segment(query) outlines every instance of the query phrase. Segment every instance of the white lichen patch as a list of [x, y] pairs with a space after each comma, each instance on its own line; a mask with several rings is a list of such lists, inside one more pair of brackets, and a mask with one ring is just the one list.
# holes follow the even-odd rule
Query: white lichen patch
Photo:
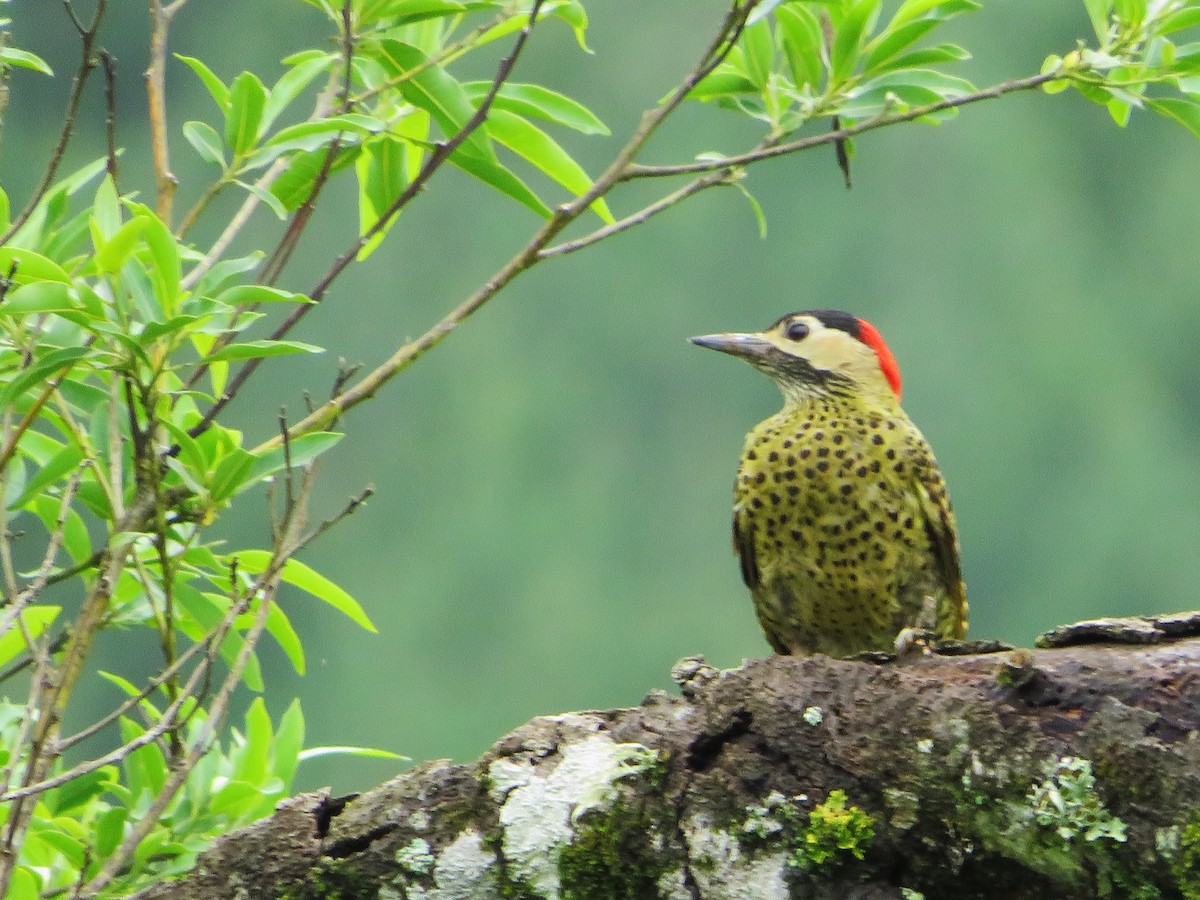
[[551, 900], [559, 896], [558, 850], [570, 843], [579, 817], [586, 811], [609, 804], [616, 797], [615, 782], [643, 770], [657, 762], [658, 753], [640, 744], [615, 742], [605, 734], [598, 733], [579, 741], [562, 745], [560, 760], [553, 767], [548, 763], [539, 767], [521, 759], [502, 758], [494, 761], [487, 772], [492, 784], [492, 796], [500, 804], [499, 821], [503, 833], [502, 848], [511, 876], [527, 882], [532, 889]]
[[814, 727], [820, 725], [823, 720], [823, 710], [818, 706], [810, 706], [806, 707], [802, 714], [802, 720], [807, 724]]
[[[701, 813], [686, 819], [682, 824], [687, 843], [691, 877], [702, 897], [719, 897], [723, 900], [766, 900], [788, 897], [788, 888], [783, 875], [787, 869], [786, 854], [782, 851], [749, 855], [736, 835], [713, 827], [707, 816]], [[672, 896], [667, 889], [677, 875], [669, 872], [659, 884], [665, 895]]]
[[432, 870], [435, 887], [426, 889], [416, 884], [406, 884], [406, 897], [423, 900], [500, 900], [492, 879], [487, 872], [496, 862], [494, 855], [485, 851], [482, 834], [471, 827], [460, 833], [455, 840], [438, 854]]
[[932, 753], [934, 744], [931, 738], [922, 738], [917, 741], [916, 748], [919, 753], [926, 754]]
[[425, 839], [417, 837], [413, 839], [408, 845], [396, 851], [395, 860], [405, 871], [417, 875], [429, 875], [432, 871], [436, 860], [430, 851], [430, 845]]

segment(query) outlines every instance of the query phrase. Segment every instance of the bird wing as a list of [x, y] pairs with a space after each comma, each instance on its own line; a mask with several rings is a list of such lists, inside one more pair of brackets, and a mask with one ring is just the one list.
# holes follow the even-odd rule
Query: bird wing
[[928, 456], [928, 464], [915, 466], [917, 494], [920, 499], [926, 531], [937, 568], [946, 589], [946, 604], [937, 611], [938, 631], [943, 637], [964, 638], [967, 626], [968, 608], [962, 576], [956, 525], [943, 477], [926, 446], [925, 451]]
[[760, 579], [760, 575], [755, 555], [754, 536], [754, 526], [743, 513], [741, 502], [735, 505], [732, 523], [733, 548], [739, 559], [740, 567], [743, 579], [748, 588], [752, 589], [758, 586]]

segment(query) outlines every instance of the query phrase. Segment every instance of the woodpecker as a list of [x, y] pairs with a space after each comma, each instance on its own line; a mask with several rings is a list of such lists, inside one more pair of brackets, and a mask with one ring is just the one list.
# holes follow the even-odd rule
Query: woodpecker
[[778, 654], [824, 654], [843, 657], [869, 651], [904, 651], [922, 633], [940, 639], [963, 639], [966, 633], [968, 609], [962, 578], [956, 524], [943, 478], [928, 443], [900, 406], [901, 381], [898, 365], [878, 330], [868, 322], [843, 311], [822, 309], [786, 314], [764, 332], [716, 334], [690, 338], [692, 343], [740, 357], [770, 377], [783, 392], [784, 409], [755, 426], [747, 436], [734, 485], [733, 544], [760, 623], [771, 646]]

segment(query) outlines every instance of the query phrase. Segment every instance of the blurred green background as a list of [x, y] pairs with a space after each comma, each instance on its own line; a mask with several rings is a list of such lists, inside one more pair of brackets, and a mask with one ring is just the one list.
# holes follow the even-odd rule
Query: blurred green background
[[[767, 653], [728, 543], [732, 470], [746, 429], [779, 407], [775, 388], [748, 367], [686, 345], [688, 334], [761, 328], [788, 310], [842, 306], [877, 323], [905, 371], [905, 406], [936, 448], [958, 513], [974, 635], [1029, 644], [1038, 631], [1075, 618], [1193, 608], [1200, 532], [1200, 396], [1195, 377], [1200, 337], [1200, 145], [1179, 127], [1137, 111], [1126, 131], [1077, 96], [1026, 95], [976, 104], [947, 126], [904, 125], [862, 137], [848, 193], [828, 148], [755, 167], [746, 182], [770, 220], [765, 240], [736, 191], [712, 191], [638, 228], [578, 254], [540, 265], [343, 424], [348, 436], [323, 465], [314, 515], [329, 515], [368, 482], [378, 487], [370, 505], [302, 556], [357, 597], [380, 628], [369, 636], [306, 596], [286, 591], [281, 598], [305, 639], [310, 671], [298, 679], [272, 646], [263, 650], [273, 711], [302, 696], [312, 744], [372, 744], [415, 757], [469, 759], [534, 714], [637, 704], [682, 655], [701, 653], [722, 667]], [[538, 225], [533, 215], [448, 168], [404, 215], [381, 251], [348, 273], [295, 337], [327, 346], [328, 353], [269, 367], [229, 414], [256, 441], [272, 434], [279, 404], [300, 413], [303, 389], [324, 396], [340, 357], [372, 367], [479, 285]], [[651, 0], [636, 4], [591, 3], [590, 56], [559, 22], [539, 28], [515, 75], [576, 96], [611, 126], [613, 138], [560, 138], [595, 173], [707, 42], [723, 7], [716, 0]], [[76, 63], [76, 40], [59, 3], [13, 5], [15, 44], [44, 55], [58, 77], [15, 72], [0, 151], [0, 177], [18, 207], [42, 171]], [[226, 81], [246, 67], [273, 82], [285, 54], [329, 39], [320, 14], [298, 0], [191, 0], [175, 22], [173, 50], [205, 59]], [[1067, 51], [1089, 33], [1082, 1], [998, 0], [949, 26], [946, 36], [976, 54], [956, 71], [980, 85], [1037, 72], [1046, 53]], [[100, 41], [117, 55], [123, 191], [150, 191], [142, 72], [147, 64], [145, 4], [114, 2]], [[728, 112], [696, 106], [653, 142], [643, 160], [664, 163], [748, 146], [755, 130]], [[354, 192], [330, 192], [284, 283], [306, 290], [355, 236]], [[213, 104], [184, 65], [172, 60], [168, 76], [180, 213], [211, 175], [179, 135], [185, 119], [216, 119]], [[299, 787], [364, 788], [395, 773], [396, 762], [334, 759], [305, 764]], [[91, 85], [68, 165], [103, 154], [100, 79]], [[257, 547], [270, 542], [262, 503], [249, 503], [228, 518], [230, 541]], [[107, 664], [118, 669], [155, 650], [141, 635], [106, 635]], [[279, 223], [261, 213], [243, 249], [273, 244]], [[611, 198], [618, 215], [649, 194], [639, 189]], [[194, 233], [202, 247], [214, 236], [215, 218]], [[495, 63], [479, 59], [469, 71], [484, 78]]]

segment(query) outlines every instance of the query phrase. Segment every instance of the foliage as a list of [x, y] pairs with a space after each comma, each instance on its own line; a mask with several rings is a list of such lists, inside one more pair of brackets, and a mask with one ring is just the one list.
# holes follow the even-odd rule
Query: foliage
[[809, 824], [802, 837], [802, 842], [789, 856], [789, 864], [810, 869], [821, 869], [845, 861], [848, 856], [861, 861], [874, 835], [873, 818], [856, 805], [847, 805], [847, 795], [838, 788], [829, 793], [827, 800], [809, 812]]
[[[61, 129], [37, 189], [18, 212], [0, 191], [0, 493], [7, 518], [0, 535], [0, 681], [27, 700], [0, 703], [0, 893], [20, 898], [72, 891], [78, 896], [125, 892], [189, 865], [211, 837], [266, 813], [289, 789], [303, 746], [303, 716], [295, 703], [274, 723], [260, 697], [251, 702], [241, 732], [226, 725], [235, 692], [265, 690], [256, 647], [266, 632], [302, 674], [306, 658], [283, 584], [315, 598], [370, 631], [371, 620], [355, 600], [295, 555], [363, 502], [368, 490], [316, 526], [307, 519], [316, 461], [338, 444], [338, 423], [530, 267], [625, 231], [711, 187], [740, 185], [746, 167], [772, 157], [834, 144], [848, 179], [855, 135], [905, 121], [943, 122], [963, 105], [1022, 90], [1074, 88], [1125, 125], [1133, 108], [1148, 108], [1200, 133], [1200, 45], [1175, 42], [1200, 22], [1196, 0], [1084, 0], [1098, 43], [1049, 57], [1041, 73], [980, 89], [945, 70], [968, 54], [938, 37], [944, 22], [980, 7], [972, 0], [732, 0], [695, 65], [614, 152], [603, 172], [591, 177], [559, 139], [607, 137], [607, 127], [583, 105], [546, 86], [516, 81], [512, 73], [535, 28], [565, 25], [584, 50], [588, 18], [576, 0], [301, 0], [326, 18], [334, 41], [289, 57], [287, 73], [270, 85], [250, 70], [224, 80], [202, 59], [180, 56], [216, 106], [209, 121], [169, 122], [165, 95], [170, 25], [187, 0], [150, 0], [149, 122], [154, 163], [152, 205], [126, 186], [111, 129], [100, 159], [66, 175], [59, 171], [89, 79], [101, 72], [110, 116], [116, 117], [111, 57], [98, 43], [106, 2], [85, 22], [68, 0], [63, 13], [79, 39], [80, 61]], [[539, 226], [511, 260], [421, 336], [400, 346], [373, 372], [339, 371], [328, 398], [295, 422], [279, 413], [278, 436], [254, 447], [224, 423], [225, 410], [264, 363], [323, 349], [288, 337], [352, 263], [366, 259], [445, 165], [464, 171], [498, 199], [534, 213]], [[746, 152], [654, 167], [637, 162], [646, 143], [683, 104], [712, 103], [762, 123], [762, 136]], [[284, 288], [290, 258], [329, 182], [341, 179], [357, 186], [358, 233], [315, 284]], [[872, 834], [868, 816], [835, 791], [810, 814], [802, 860], [820, 866], [841, 853], [857, 856]], [[152, 640], [161, 657], [153, 674], [98, 672], [93, 653], [97, 635], [112, 628]], [[268, 548], [227, 548], [217, 529], [231, 505], [250, 503], [266, 486], [273, 524]], [[176, 223], [169, 143], [176, 130], [215, 174]], [[275, 246], [240, 255], [231, 251], [252, 213], [262, 206], [280, 221]], [[628, 182], [683, 179], [650, 203], [613, 214]], [[79, 686], [104, 680], [118, 693], [107, 711], [80, 710]], [[3, 41], [0, 64], [50, 76], [41, 57]], [[1083, 771], [1057, 773], [1056, 797], [1087, 805]], [[490, 55], [494, 78], [470, 80], [462, 60]], [[219, 235], [207, 248], [190, 236], [201, 221]], [[237, 191], [238, 208], [223, 219], [215, 198]], [[593, 230], [562, 239], [569, 225], [590, 221]], [[71, 734], [62, 725], [87, 713], [89, 722]]]
[[1089, 760], [1073, 757], [1064, 757], [1048, 764], [1045, 780], [1032, 788], [1027, 798], [1032, 807], [1038, 824], [1053, 830], [1066, 844], [1080, 837], [1085, 841], [1092, 842], [1103, 839], [1119, 842], [1126, 841], [1126, 824], [1108, 812], [1095, 790], [1095, 780]]

